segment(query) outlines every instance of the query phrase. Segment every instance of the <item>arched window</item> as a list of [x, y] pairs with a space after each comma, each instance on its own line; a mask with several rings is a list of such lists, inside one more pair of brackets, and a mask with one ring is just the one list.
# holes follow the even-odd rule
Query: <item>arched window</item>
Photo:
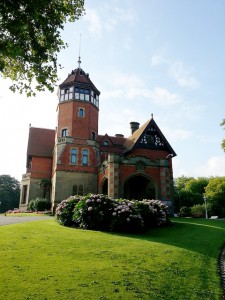
[[84, 117], [84, 109], [83, 108], [79, 108], [79, 112], [78, 113], [79, 117]]
[[62, 129], [62, 137], [64, 137], [68, 136], [68, 129]]
[[70, 160], [72, 164], [77, 164], [77, 149], [73, 148], [71, 150], [71, 155]]
[[86, 166], [87, 164], [88, 166], [88, 150], [87, 149], [83, 149], [82, 152], [82, 165]]

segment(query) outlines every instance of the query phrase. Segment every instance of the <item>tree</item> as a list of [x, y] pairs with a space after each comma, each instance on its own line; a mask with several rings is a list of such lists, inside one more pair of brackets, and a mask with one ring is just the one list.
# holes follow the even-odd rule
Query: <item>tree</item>
[[51, 180], [49, 179], [41, 179], [41, 182], [39, 184], [40, 187], [43, 192], [42, 197], [45, 198], [46, 198], [47, 192], [50, 192], [51, 186]]
[[215, 178], [211, 178], [205, 190], [206, 192], [206, 198], [208, 203], [211, 204], [211, 208], [212, 214], [217, 215], [221, 217], [225, 217], [225, 177], [213, 177]]
[[182, 176], [175, 179], [174, 183], [176, 190], [179, 190], [184, 189], [188, 181], [192, 180], [193, 179], [195, 178], [193, 177], [187, 177], [182, 175]]
[[[221, 145], [222, 148], [225, 153], [225, 139], [223, 139]], [[225, 126], [225, 120], [224, 118], [220, 125], [223, 126]], [[224, 128], [225, 130], [225, 127]]]
[[18, 181], [15, 178], [8, 175], [0, 175], [0, 203], [1, 201], [0, 207], [0, 211], [1, 213], [14, 208], [17, 208], [19, 204], [20, 192], [20, 185]]
[[[10, 78], [15, 83], [10, 87], [12, 91], [26, 92], [28, 96], [35, 95], [35, 90], [40, 91], [47, 89], [53, 92], [57, 79], [57, 67], [61, 66], [57, 63], [57, 54], [68, 45], [62, 41], [60, 31], [64, 30], [64, 24], [68, 21], [72, 22], [78, 19], [83, 15], [84, 9], [84, 0], [1, 0], [0, 5], [0, 73], [6, 78]], [[32, 86], [34, 83], [34, 89]]]
[[202, 177], [198, 177], [200, 178], [194, 179], [194, 178], [190, 180], [186, 183], [185, 190], [190, 191], [194, 193], [200, 193], [198, 194], [203, 195], [205, 193], [205, 189], [209, 182], [209, 179]]
[[209, 180], [209, 179], [202, 177], [196, 178], [182, 176], [176, 179], [175, 180], [175, 184], [174, 203], [175, 211], [179, 211], [181, 207], [192, 207], [193, 205], [202, 204], [203, 202], [203, 194], [205, 193], [205, 189], [208, 184]]

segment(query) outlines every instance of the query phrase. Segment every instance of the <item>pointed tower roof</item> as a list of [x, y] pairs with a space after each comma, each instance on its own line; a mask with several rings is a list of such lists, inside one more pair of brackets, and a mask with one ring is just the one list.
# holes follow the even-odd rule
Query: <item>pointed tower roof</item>
[[124, 147], [127, 149], [123, 153], [128, 153], [137, 148], [143, 148], [153, 150], [165, 150], [167, 151], [174, 156], [176, 156], [175, 152], [159, 128], [154, 120], [152, 114], [152, 118], [150, 119], [145, 123], [138, 129], [129, 137], [128, 137], [124, 143]]
[[75, 83], [79, 85], [92, 87], [97, 93], [99, 96], [100, 94], [100, 93], [93, 83], [89, 77], [89, 74], [84, 72], [81, 68], [78, 67], [77, 69], [71, 71], [71, 72], [65, 80], [59, 86], [60, 89], [69, 87]]

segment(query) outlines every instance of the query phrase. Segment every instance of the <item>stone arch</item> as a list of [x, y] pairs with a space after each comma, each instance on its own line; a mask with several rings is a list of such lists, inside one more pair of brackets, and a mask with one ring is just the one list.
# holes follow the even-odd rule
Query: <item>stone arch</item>
[[157, 199], [158, 197], [158, 188], [155, 182], [150, 178], [142, 174], [136, 174], [127, 178], [124, 183], [123, 188], [123, 197], [130, 200], [134, 199], [138, 200], [147, 199]]
[[100, 189], [100, 193], [103, 194], [108, 195], [108, 178], [106, 177], [104, 177], [102, 181]]

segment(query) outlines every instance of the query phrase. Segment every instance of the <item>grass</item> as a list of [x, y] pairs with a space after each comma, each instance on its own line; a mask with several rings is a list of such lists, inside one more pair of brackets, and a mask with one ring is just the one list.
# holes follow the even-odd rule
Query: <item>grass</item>
[[16, 224], [0, 227], [0, 293], [2, 299], [17, 299], [80, 300], [142, 299], [153, 300], [159, 299], [174, 300], [178, 299], [187, 300], [213, 299], [220, 300], [224, 298], [219, 274], [218, 257], [225, 240], [225, 222], [218, 220], [175, 219], [172, 226], [153, 230], [148, 233], [140, 235], [126, 235], [74, 229], [61, 226], [53, 220], [47, 220]]

